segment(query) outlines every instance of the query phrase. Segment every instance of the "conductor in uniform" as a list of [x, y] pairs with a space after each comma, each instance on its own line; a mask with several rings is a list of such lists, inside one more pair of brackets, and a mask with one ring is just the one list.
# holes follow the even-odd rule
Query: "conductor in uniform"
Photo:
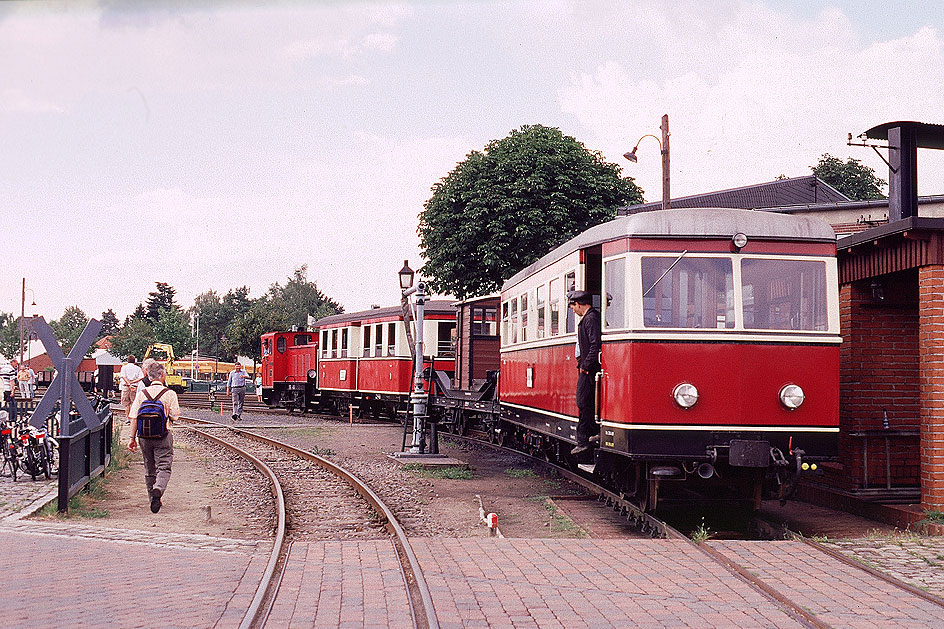
[[578, 455], [591, 449], [599, 439], [599, 434], [595, 419], [595, 378], [601, 367], [599, 359], [601, 347], [601, 316], [599, 310], [592, 306], [592, 294], [586, 291], [571, 291], [568, 295], [568, 304], [580, 319], [577, 329], [577, 341], [576, 351], [578, 375], [576, 390], [576, 403], [580, 414], [576, 432], [577, 444], [571, 451], [571, 455]]

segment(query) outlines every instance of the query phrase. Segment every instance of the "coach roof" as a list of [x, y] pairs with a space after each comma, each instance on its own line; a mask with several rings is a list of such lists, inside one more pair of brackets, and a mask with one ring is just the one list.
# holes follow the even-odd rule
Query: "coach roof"
[[[314, 329], [346, 323], [360, 322], [367, 320], [390, 318], [398, 318], [402, 316], [402, 309], [399, 305], [394, 307], [376, 308], [357, 312], [332, 315], [317, 320], [311, 325]], [[451, 300], [428, 300], [424, 306], [424, 312], [429, 315], [435, 315], [446, 314], [454, 316], [457, 311]]]
[[739, 231], [753, 239], [818, 241], [836, 243], [836, 237], [830, 225], [820, 219], [807, 216], [789, 215], [763, 211], [722, 208], [699, 208], [695, 209], [675, 209], [645, 212], [616, 218], [591, 228], [569, 240], [504, 282], [504, 289], [510, 288], [535, 272], [561, 259], [572, 252], [597, 244], [628, 237], [661, 238], [730, 238]]

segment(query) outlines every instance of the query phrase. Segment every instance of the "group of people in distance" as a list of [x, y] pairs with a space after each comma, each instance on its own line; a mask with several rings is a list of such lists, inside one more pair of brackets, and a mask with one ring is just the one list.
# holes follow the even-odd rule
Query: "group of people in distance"
[[34, 398], [36, 386], [36, 375], [32, 368], [25, 364], [21, 365], [15, 358], [0, 367], [0, 389], [3, 393], [3, 407], [7, 412], [11, 421], [15, 420], [17, 415], [16, 403], [17, 391], [19, 392], [19, 398], [30, 400]]

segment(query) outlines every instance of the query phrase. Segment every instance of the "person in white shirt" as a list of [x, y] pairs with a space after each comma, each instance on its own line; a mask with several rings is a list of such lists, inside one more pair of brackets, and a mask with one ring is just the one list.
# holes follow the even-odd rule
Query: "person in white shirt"
[[129, 355], [126, 362], [122, 367], [119, 373], [119, 387], [121, 394], [120, 404], [124, 409], [127, 416], [138, 389], [138, 383], [144, 378], [144, 374], [141, 368], [135, 364], [136, 358], [134, 355]]

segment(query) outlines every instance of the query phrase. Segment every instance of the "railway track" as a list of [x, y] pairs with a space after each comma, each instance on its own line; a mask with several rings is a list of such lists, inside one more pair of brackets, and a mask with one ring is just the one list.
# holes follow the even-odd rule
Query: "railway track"
[[[543, 459], [484, 439], [443, 432], [444, 437], [458, 441], [469, 442], [515, 453], [528, 458], [537, 464], [546, 467], [595, 494], [599, 502], [625, 517], [643, 533], [660, 538], [685, 540], [735, 577], [745, 582], [782, 608], [804, 626], [823, 629], [831, 626], [809, 610], [808, 606], [795, 600], [785, 593], [775, 581], [763, 578], [748, 562], [736, 560], [709, 540], [696, 541], [686, 536], [663, 520], [643, 511], [629, 499], [615, 493], [582, 475]], [[824, 556], [834, 559], [845, 565], [864, 572], [898, 589], [904, 595], [915, 596], [944, 609], [944, 599], [861, 563], [833, 549], [813, 540], [780, 528], [788, 539], [781, 540], [805, 544]], [[771, 530], [778, 528], [771, 525]]]
[[195, 418], [181, 417], [194, 432], [252, 462], [269, 480], [277, 507], [278, 519], [274, 545], [265, 571], [241, 627], [262, 627], [276, 600], [290, 545], [293, 540], [374, 539], [391, 537], [399, 558], [414, 626], [420, 629], [436, 629], [438, 625], [428, 586], [404, 531], [392, 512], [368, 486], [349, 472], [325, 459], [272, 438], [246, 430]]

